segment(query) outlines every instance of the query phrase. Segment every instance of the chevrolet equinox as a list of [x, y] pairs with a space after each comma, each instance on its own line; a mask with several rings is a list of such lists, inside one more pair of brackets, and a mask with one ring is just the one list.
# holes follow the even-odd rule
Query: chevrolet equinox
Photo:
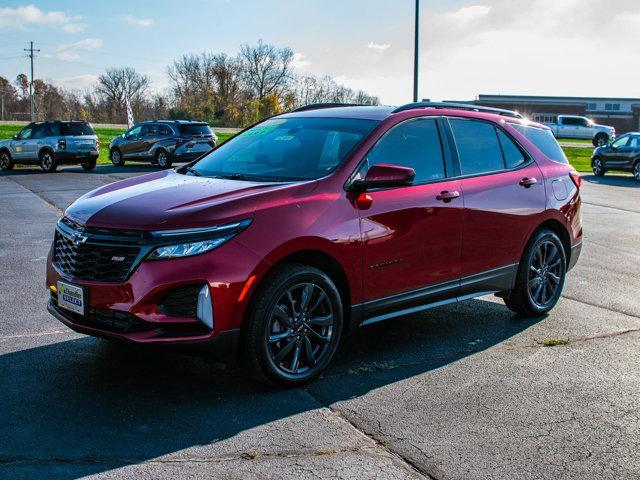
[[77, 332], [141, 344], [192, 345], [209, 348], [222, 359], [241, 360], [262, 382], [296, 386], [317, 377], [332, 360], [343, 334], [360, 326], [491, 293], [503, 298], [507, 307], [521, 316], [539, 316], [551, 310], [561, 296], [566, 274], [579, 257], [583, 236], [579, 174], [571, 167], [548, 127], [527, 121], [511, 111], [453, 104], [417, 103], [396, 107], [313, 105], [268, 119], [247, 129], [198, 160], [176, 170], [160, 171], [99, 187], [73, 202], [58, 223], [48, 261], [49, 312]]

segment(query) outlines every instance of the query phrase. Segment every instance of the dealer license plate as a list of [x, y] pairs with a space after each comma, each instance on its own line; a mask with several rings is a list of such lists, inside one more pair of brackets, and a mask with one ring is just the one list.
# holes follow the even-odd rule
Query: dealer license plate
[[57, 284], [58, 300], [58, 307], [83, 315], [85, 314], [85, 306], [84, 291], [82, 287], [64, 282], [58, 280]]

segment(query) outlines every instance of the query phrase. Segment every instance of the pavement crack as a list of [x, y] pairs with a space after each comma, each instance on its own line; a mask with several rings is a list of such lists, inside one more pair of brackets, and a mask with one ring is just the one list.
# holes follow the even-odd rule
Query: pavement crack
[[388, 454], [391, 458], [396, 460], [400, 465], [420, 479], [437, 480], [445, 480], [443, 476], [428, 469], [409, 458], [396, 451], [386, 442], [381, 438], [381, 432], [376, 433], [367, 431], [359, 426], [340, 411], [325, 403], [317, 396], [310, 391], [306, 386], [300, 389], [308, 395], [321, 406], [326, 408], [336, 416], [347, 423], [360, 434], [372, 441], [376, 447]]
[[582, 202], [583, 204], [595, 206], [603, 208], [617, 210], [630, 213], [639, 214], [640, 214], [640, 212], [635, 210], [628, 209], [606, 205], [591, 202], [587, 202], [583, 200]]
[[62, 216], [64, 214], [64, 210], [59, 208], [52, 202], [43, 196], [38, 192], [22, 184], [14, 179], [10, 177], [3, 177], [14, 183], [21, 188], [34, 195], [49, 207], [53, 209], [58, 216]]
[[562, 298], [566, 298], [566, 299], [587, 305], [597, 308], [603, 309], [633, 318], [640, 319], [640, 316], [623, 310], [612, 307], [606, 306], [592, 302], [589, 302], [570, 295], [562, 294]]

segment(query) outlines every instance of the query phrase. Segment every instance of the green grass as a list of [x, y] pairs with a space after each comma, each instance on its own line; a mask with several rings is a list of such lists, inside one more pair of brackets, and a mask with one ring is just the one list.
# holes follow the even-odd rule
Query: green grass
[[[124, 133], [125, 129], [119, 128], [94, 128], [100, 142], [100, 149], [98, 161], [98, 164], [110, 164], [108, 148], [110, 143], [113, 138]], [[6, 124], [0, 124], [0, 140], [12, 138], [15, 135], [21, 130], [22, 125]], [[230, 133], [215, 133], [218, 137], [218, 144], [219, 144], [227, 140], [234, 135]]]
[[593, 148], [573, 147], [563, 147], [564, 152], [568, 159], [571, 165], [579, 172], [591, 172], [591, 156], [593, 152]]
[[548, 338], [538, 343], [546, 347], [552, 347], [557, 346], [566, 345], [570, 343], [570, 339], [568, 338]]

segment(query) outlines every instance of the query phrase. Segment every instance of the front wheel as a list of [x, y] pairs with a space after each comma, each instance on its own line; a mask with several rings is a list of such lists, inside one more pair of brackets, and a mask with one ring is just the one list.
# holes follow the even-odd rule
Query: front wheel
[[119, 167], [125, 166], [124, 165], [124, 160], [121, 151], [117, 148], [115, 148], [111, 150], [110, 155], [110, 159], [113, 165]]
[[640, 160], [639, 160], [634, 164], [632, 172], [634, 177], [636, 181], [640, 181]]
[[156, 162], [159, 167], [163, 169], [170, 168], [172, 164], [172, 163], [166, 151], [164, 150], [159, 150], [157, 154], [156, 155]]
[[602, 176], [605, 174], [605, 170], [603, 162], [601, 158], [597, 157], [593, 159], [592, 164], [592, 170], [595, 176]]
[[604, 133], [598, 133], [594, 138], [592, 142], [595, 147], [606, 145], [609, 139], [608, 135]]
[[9, 171], [13, 170], [14, 166], [14, 164], [10, 155], [7, 151], [4, 151], [0, 153], [0, 169], [4, 171]]
[[336, 351], [340, 340], [343, 322], [342, 303], [336, 286], [328, 276], [319, 270], [309, 266], [297, 264], [289, 264], [278, 268], [258, 290], [248, 315], [243, 340], [243, 355], [252, 373], [265, 383], [286, 386], [299, 386], [317, 377], [326, 368]]
[[532, 237], [523, 255], [518, 269], [515, 287], [505, 299], [505, 304], [513, 311], [524, 316], [537, 316], [549, 312], [559, 300], [564, 284], [566, 272], [566, 254], [562, 243], [556, 234], [549, 230], [540, 230]]
[[40, 154], [40, 166], [45, 172], [50, 173], [55, 172], [57, 168], [57, 163], [52, 153], [48, 151], [46, 151]]

